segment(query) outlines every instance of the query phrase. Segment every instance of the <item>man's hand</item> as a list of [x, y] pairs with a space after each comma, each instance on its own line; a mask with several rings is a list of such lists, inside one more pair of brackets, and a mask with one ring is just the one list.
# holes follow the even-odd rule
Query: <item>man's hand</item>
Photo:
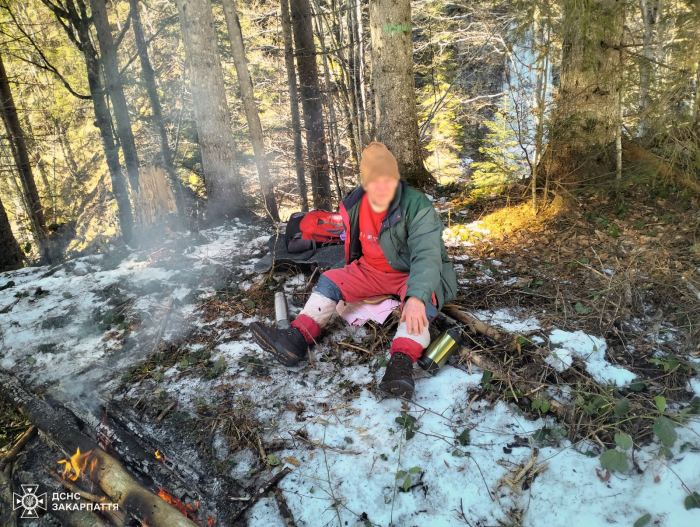
[[405, 302], [402, 314], [401, 322], [406, 321], [409, 334], [417, 336], [421, 335], [425, 327], [427, 327], [429, 323], [425, 314], [425, 307], [422, 301], [414, 297], [409, 297]]

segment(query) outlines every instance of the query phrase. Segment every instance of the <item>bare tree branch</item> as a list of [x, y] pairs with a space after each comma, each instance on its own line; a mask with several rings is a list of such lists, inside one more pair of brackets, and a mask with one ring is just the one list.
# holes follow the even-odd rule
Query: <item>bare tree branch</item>
[[[156, 32], [148, 39], [144, 43], [144, 47], [148, 47], [153, 40], [166, 28], [172, 24], [173, 22], [178, 20], [178, 15], [172, 15], [164, 20]], [[138, 54], [141, 50], [141, 48], [137, 49], [137, 53], [130, 57], [128, 61], [120, 71], [120, 75], [123, 75], [133, 62], [138, 58]]]
[[132, 13], [131, 8], [125, 22], [118, 36], [115, 40], [114, 44], [116, 49], [118, 49], [131, 24]]
[[56, 67], [51, 64], [33, 39], [25, 30], [16, 18], [14, 14], [7, 4], [4, 2], [0, 7], [6, 11], [12, 19], [16, 27], [29, 42], [35, 50], [43, 62], [43, 64], [13, 54], [14, 57], [25, 62], [29, 63], [54, 74], [71, 94], [76, 97], [83, 100], [91, 100], [91, 95], [83, 95], [76, 92], [61, 74]]

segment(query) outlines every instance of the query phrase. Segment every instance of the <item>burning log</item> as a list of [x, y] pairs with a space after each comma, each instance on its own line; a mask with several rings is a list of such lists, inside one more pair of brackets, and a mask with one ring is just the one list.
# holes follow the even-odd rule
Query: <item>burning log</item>
[[[69, 512], [68, 511], [57, 511], [52, 511], [51, 514], [58, 519], [63, 527], [110, 527], [110, 523], [103, 520], [97, 515], [94, 513], [86, 510]], [[124, 525], [123, 523], [116, 525]]]
[[63, 486], [70, 491], [80, 495], [81, 499], [96, 503], [107, 500], [104, 496], [100, 496], [81, 489], [70, 481], [65, 478], [65, 475], [59, 476], [51, 467], [47, 466], [43, 468], [55, 481]]
[[[197, 510], [197, 508], [189, 504], [184, 503], [179, 499], [172, 495], [167, 491], [159, 486], [158, 496], [178, 510], [187, 517], [189, 517], [195, 514]], [[199, 502], [196, 503], [199, 505]]]
[[[81, 489], [70, 481], [58, 475], [52, 468], [47, 466], [45, 470], [56, 482], [64, 487], [71, 492], [80, 495], [81, 499], [95, 503], [106, 502], [106, 497], [94, 494]], [[122, 510], [107, 509], [102, 510], [102, 515], [106, 516], [111, 524], [119, 526], [126, 524], [126, 513]]]
[[102, 490], [109, 497], [123, 509], [138, 518], [144, 518], [153, 527], [193, 527], [197, 525], [157, 495], [144, 488], [115, 458], [98, 448], [94, 442], [77, 431], [81, 428], [75, 416], [63, 408], [55, 408], [46, 402], [33, 396], [22, 387], [19, 381], [4, 370], [0, 370], [0, 396], [19, 410], [44, 434], [58, 445], [65, 451], [75, 452], [79, 449], [83, 452], [91, 451], [88, 462], [97, 461], [93, 474], [93, 480]]
[[[57, 519], [62, 527], [110, 527], [110, 525], [115, 525], [120, 526], [125, 525], [125, 514], [122, 512], [121, 516], [114, 516], [110, 517], [109, 521], [106, 521], [95, 513], [87, 510], [67, 510], [58, 509], [54, 510], [50, 510], [51, 515]], [[30, 478], [29, 474], [21, 474], [19, 477], [21, 484], [34, 484], [38, 485], [38, 489], [36, 493], [40, 495], [45, 493], [50, 494], [52, 489], [42, 483], [37, 483]], [[119, 524], [114, 520], [121, 518]]]
[[[186, 487], [191, 495], [199, 495], [198, 491], [205, 478], [192, 467], [178, 459], [166, 459], [159, 450], [160, 457], [154, 455], [155, 448], [134, 425], [138, 425], [139, 416], [131, 413], [130, 409], [124, 408], [116, 401], [111, 401], [109, 408], [105, 412], [101, 420], [97, 419], [94, 415], [78, 405], [68, 403], [66, 407], [81, 421], [89, 425], [83, 429], [108, 453], [116, 452], [128, 461], [130, 468], [134, 469], [147, 478], [152, 479], [163, 486], [171, 488], [180, 487]], [[154, 458], [161, 462], [154, 463]]]

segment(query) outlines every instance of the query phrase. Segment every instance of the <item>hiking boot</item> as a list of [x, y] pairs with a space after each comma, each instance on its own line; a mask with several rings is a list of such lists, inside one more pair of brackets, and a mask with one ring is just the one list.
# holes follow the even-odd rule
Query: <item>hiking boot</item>
[[412, 358], [402, 352], [396, 352], [392, 354], [383, 378], [379, 385], [379, 389], [389, 394], [405, 398], [410, 400], [413, 396], [415, 387], [412, 374], [413, 364]]
[[284, 330], [266, 326], [256, 322], [249, 326], [255, 341], [266, 351], [272, 354], [279, 362], [285, 366], [290, 367], [296, 366], [306, 353], [308, 349], [308, 345], [300, 330], [295, 327], [290, 327]]

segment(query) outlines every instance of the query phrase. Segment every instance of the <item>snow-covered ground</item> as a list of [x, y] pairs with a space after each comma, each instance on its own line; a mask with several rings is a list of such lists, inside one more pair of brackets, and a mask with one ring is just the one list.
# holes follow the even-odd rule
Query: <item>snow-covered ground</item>
[[[516, 406], [479, 400], [470, 405], [474, 391], [481, 387], [482, 371], [449, 364], [433, 378], [416, 369], [416, 395], [413, 402], [379, 398], [367, 388], [384, 374], [376, 359], [359, 364], [366, 357], [347, 348], [342, 353], [342, 366], [323, 357], [343, 339], [366, 337], [365, 328], [343, 327], [311, 351], [314, 361], [289, 370], [269, 361], [270, 374], [262, 378], [247, 370], [244, 355], [268, 359], [246, 332], [241, 337], [213, 347], [211, 360], [226, 359], [227, 372], [213, 380], [178, 375], [177, 366], [164, 371], [160, 384], [151, 378], [132, 387], [127, 396], [136, 397], [162, 387], [179, 402], [177, 409], [194, 413], [201, 401], [216, 403], [225, 395], [233, 400], [249, 398], [255, 417], [264, 425], [266, 441], [284, 441], [288, 448], [273, 455], [295, 470], [279, 484], [299, 526], [330, 525], [469, 526], [522, 525], [527, 527], [629, 525], [649, 513], [651, 526], [688, 527], [700, 525], [700, 509], [685, 510], [683, 503], [689, 489], [700, 492], [700, 423], [692, 421], [676, 429], [678, 436], [671, 460], [657, 455], [660, 445], [654, 442], [633, 453], [641, 472], [614, 473], [607, 479], [600, 465], [600, 448], [593, 442], [570, 443], [563, 436], [563, 426], [551, 417], [528, 420]], [[111, 395], [124, 371], [147, 357], [152, 345], [125, 347], [90, 328], [88, 322], [111, 308], [106, 290], [112, 285], [129, 299], [127, 316], [145, 312], [134, 336], [155, 335], [169, 295], [177, 299], [165, 339], [188, 326], [203, 326], [189, 294], [198, 284], [183, 279], [183, 275], [206, 275], [213, 266], [235, 267], [250, 273], [255, 259], [231, 264], [265, 246], [266, 236], [247, 236], [246, 227], [236, 225], [203, 232], [206, 243], [181, 248], [182, 267], [176, 270], [158, 266], [158, 261], [133, 253], [112, 270], [104, 270], [101, 257], [84, 257], [70, 271], [64, 268], [42, 279], [48, 268], [31, 268], [0, 275], [0, 287], [13, 280], [15, 285], [0, 292], [0, 310], [18, 300], [8, 313], [0, 314], [0, 366], [13, 371], [35, 387], [49, 382], [55, 395], [67, 399], [94, 389], [99, 398]], [[631, 382], [635, 375], [606, 361], [604, 339], [578, 331], [572, 334], [556, 328], [547, 331], [552, 352], [550, 364], [564, 370], [574, 358], [582, 360], [594, 380], [622, 385]], [[477, 313], [483, 319], [510, 331], [525, 332], [539, 328], [538, 314], [505, 310]], [[252, 452], [230, 452], [223, 436], [217, 442], [217, 456], [232, 462], [231, 477], [248, 482], [256, 462]], [[263, 498], [247, 516], [253, 527], [285, 526], [273, 498]], [[291, 293], [305, 285], [303, 274], [286, 278], [285, 288]], [[514, 489], [507, 485], [534, 458], [534, 464]], [[341, 393], [349, 386], [357, 386], [356, 396], [346, 399]], [[688, 386], [700, 396], [700, 382], [695, 376]], [[416, 433], [407, 439], [397, 417]], [[534, 470], [537, 474], [524, 489], [521, 484]], [[238, 315], [234, 318], [245, 324], [255, 319]], [[39, 286], [49, 294], [34, 295]], [[27, 292], [30, 296], [15, 298], [17, 292]], [[306, 441], [295, 437], [302, 431]]]

